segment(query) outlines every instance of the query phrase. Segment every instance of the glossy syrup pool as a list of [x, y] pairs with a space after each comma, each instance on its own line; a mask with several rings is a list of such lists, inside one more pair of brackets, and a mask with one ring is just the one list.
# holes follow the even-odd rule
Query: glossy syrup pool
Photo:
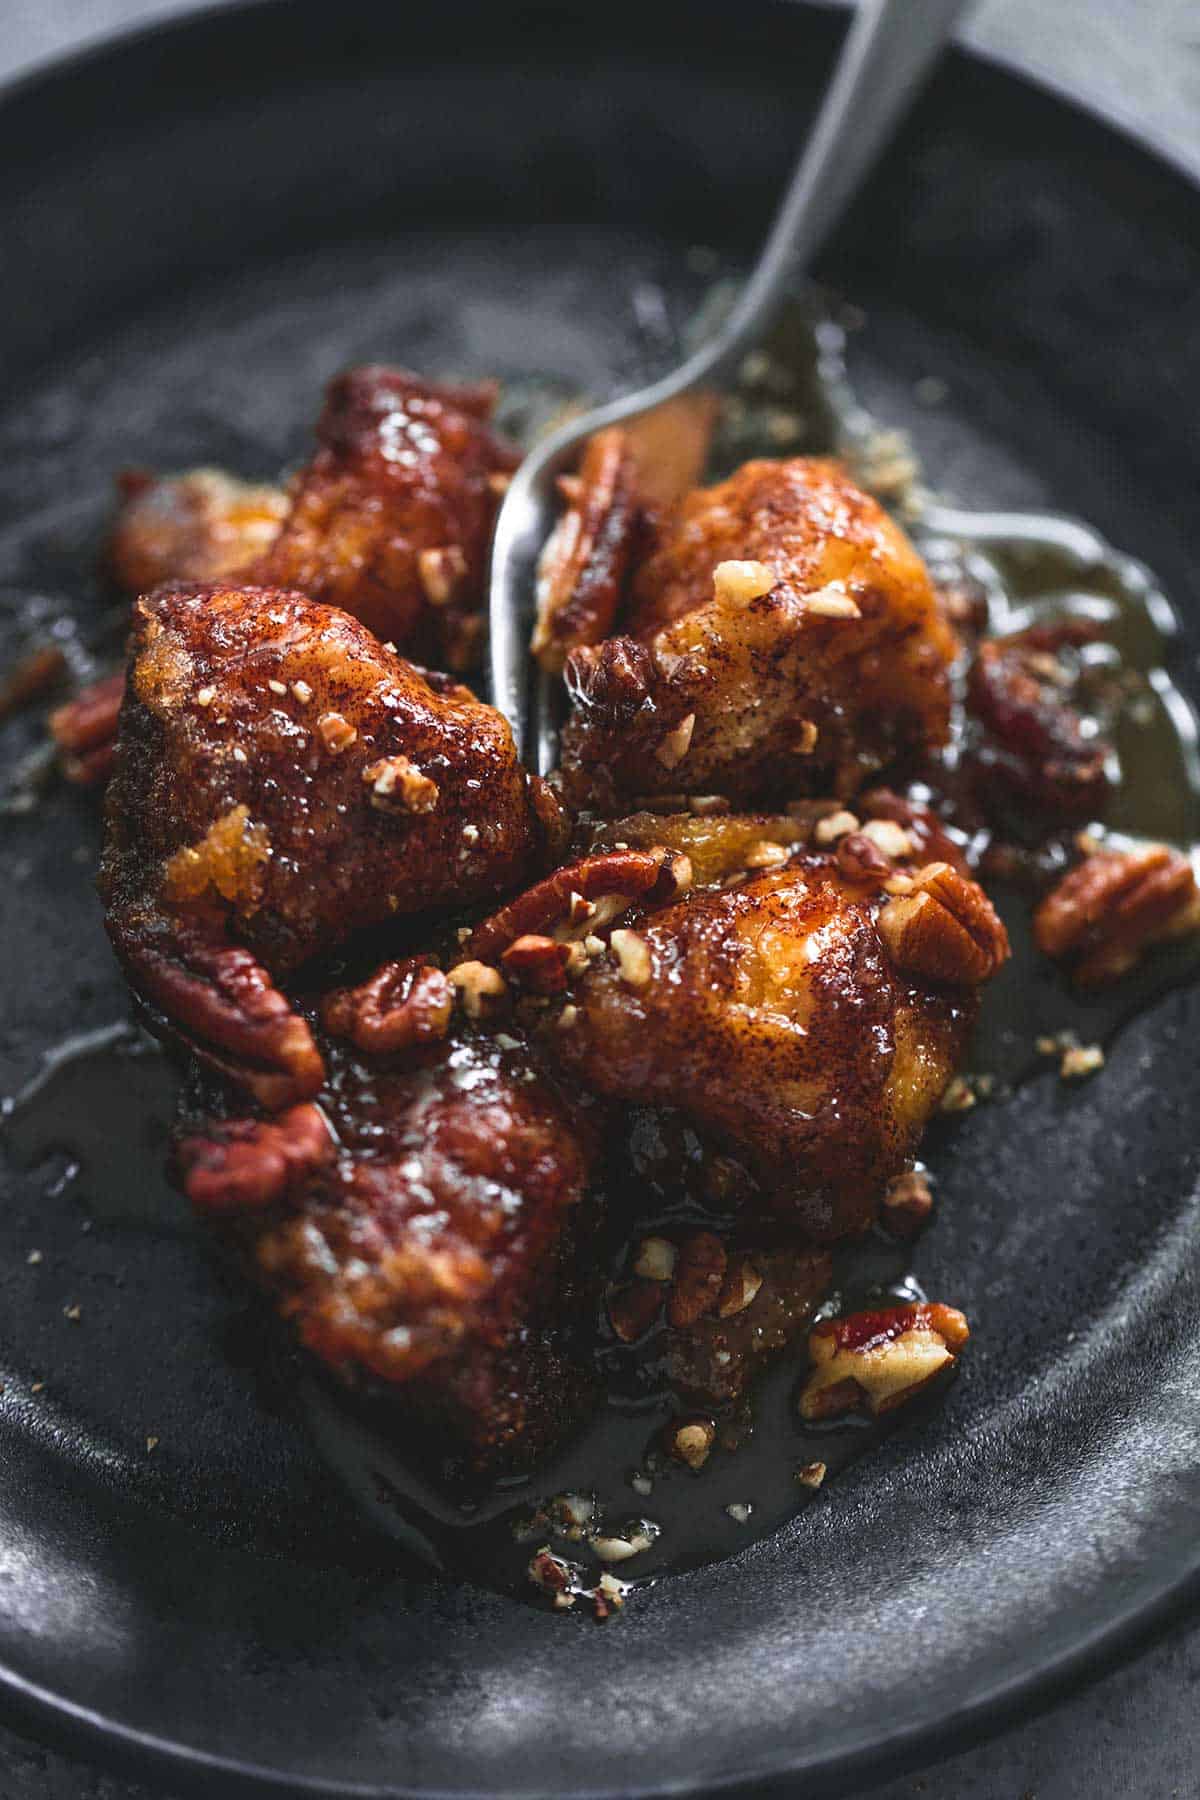
[[[648, 1519], [659, 1531], [651, 1548], [613, 1572], [633, 1584], [730, 1554], [777, 1527], [811, 1499], [795, 1471], [819, 1459], [835, 1474], [874, 1442], [882, 1427], [855, 1421], [820, 1430], [800, 1425], [794, 1404], [803, 1358], [798, 1346], [781, 1356], [754, 1389], [751, 1429], [732, 1453], [718, 1448], [698, 1474], [675, 1465], [656, 1445], [675, 1404], [654, 1358], [606, 1349], [599, 1358], [607, 1396], [583, 1431], [532, 1477], [499, 1486], [468, 1504], [433, 1484], [417, 1450], [395, 1444], [370, 1410], [356, 1406], [287, 1354], [280, 1385], [356, 1504], [405, 1556], [526, 1595], [525, 1564], [541, 1543], [598, 1574], [586, 1547], [541, 1526], [529, 1537], [513, 1532], [543, 1500], [559, 1494], [584, 1495], [609, 1533]], [[1194, 713], [1166, 674], [1175, 628], [1171, 607], [1148, 572], [1085, 529], [1045, 515], [975, 513], [919, 494], [907, 521], [924, 550], [943, 568], [960, 564], [989, 588], [993, 631], [1072, 611], [1101, 621], [1124, 666], [1146, 678], [1115, 727], [1121, 778], [1099, 833], [1164, 839], [1189, 848], [1200, 836], [1200, 790]], [[34, 1171], [47, 1205], [75, 1196], [90, 1226], [156, 1223], [187, 1232], [181, 1200], [166, 1184], [162, 1167], [179, 1085], [170, 1064], [145, 1037], [121, 1025], [67, 1040], [47, 1058], [43, 1073], [6, 1105], [6, 1137], [17, 1166]], [[1177, 946], [1104, 995], [1082, 1001], [1031, 951], [1025, 899], [997, 895], [1014, 941], [1014, 959], [988, 995], [970, 1069], [991, 1084], [990, 1105], [1039, 1064], [1035, 1040], [1069, 1031], [1081, 1043], [1106, 1042], [1126, 1017], [1193, 972], [1194, 953]], [[730, 409], [719, 453], [727, 463], [755, 454], [840, 448], [868, 470], [880, 457], [879, 426], [861, 410], [844, 373], [842, 334], [827, 319], [816, 328], [797, 310]], [[877, 1234], [839, 1259], [830, 1306], [921, 1295], [922, 1244], [903, 1246]], [[21, 610], [32, 635], [47, 628], [61, 632], [69, 663], [81, 669], [108, 628], [103, 612], [87, 634], [62, 624], [44, 596]], [[506, 408], [511, 425], [534, 426], [570, 397], [560, 380], [512, 381]], [[83, 537], [68, 508], [65, 522], [43, 536], [48, 585], [68, 580]], [[668, 1202], [648, 1209], [606, 1247], [613, 1275], [621, 1268], [629, 1237], [696, 1218]], [[937, 1192], [938, 1142], [954, 1123], [938, 1122], [927, 1151]], [[940, 1401], [931, 1394], [902, 1415], [907, 1430]], [[17, 809], [35, 804], [31, 778], [14, 786]], [[30, 742], [27, 777], [42, 775], [36, 745]], [[67, 879], [87, 881], [87, 869], [72, 864]]]

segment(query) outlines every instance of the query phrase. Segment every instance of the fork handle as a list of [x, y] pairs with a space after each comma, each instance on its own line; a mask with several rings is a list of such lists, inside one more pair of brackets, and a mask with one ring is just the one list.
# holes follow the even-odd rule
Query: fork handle
[[[531, 577], [546, 527], [536, 497], [583, 440], [606, 427], [652, 409], [728, 370], [767, 330], [794, 274], [811, 258], [861, 182], [944, 43], [966, 0], [861, 0], [844, 40], [832, 81], [756, 265], [723, 326], [681, 365], [644, 389], [610, 401], [563, 425], [531, 450], [516, 473], [499, 513], [494, 540], [490, 596], [492, 701], [509, 719], [521, 755], [533, 750], [540, 773], [553, 766], [555, 758], [554, 684], [545, 677], [538, 684], [538, 705], [528, 706], [531, 688], [526, 620], [513, 601], [517, 578]], [[531, 729], [530, 711], [541, 715], [536, 735]]]
[[809, 264], [844, 211], [932, 67], [965, 4], [965, 0], [860, 0], [818, 115], [758, 261], [721, 331], [668, 380], [687, 386], [738, 359], [764, 335], [794, 275]]

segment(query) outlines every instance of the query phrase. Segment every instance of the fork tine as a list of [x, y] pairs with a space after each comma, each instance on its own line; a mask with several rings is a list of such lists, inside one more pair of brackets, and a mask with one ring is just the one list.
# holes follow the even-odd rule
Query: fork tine
[[564, 709], [563, 703], [564, 691], [561, 678], [539, 668], [536, 681], [536, 772], [545, 777], [557, 766], [559, 737]]
[[529, 534], [529, 492], [514, 494], [513, 489], [529, 489], [531, 470], [529, 457], [514, 478], [498, 515], [492, 549], [488, 618], [488, 654], [492, 704], [507, 718], [513, 733], [518, 757], [526, 762], [533, 743], [530, 642], [531, 607], [521, 602], [522, 595], [532, 595], [536, 569], [536, 551], [521, 539]]

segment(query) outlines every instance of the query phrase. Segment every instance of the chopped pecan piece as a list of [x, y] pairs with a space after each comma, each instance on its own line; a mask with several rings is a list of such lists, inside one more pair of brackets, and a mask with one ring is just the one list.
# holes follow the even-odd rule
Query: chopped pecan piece
[[689, 1326], [702, 1316], [715, 1311], [720, 1297], [727, 1267], [726, 1251], [714, 1233], [701, 1231], [691, 1234], [681, 1243], [674, 1285], [668, 1301], [667, 1312], [668, 1322], [677, 1329]]
[[876, 818], [870, 819], [863, 825], [861, 835], [892, 862], [913, 857], [914, 846], [906, 831], [896, 821]]
[[498, 970], [478, 960], [462, 961], [449, 971], [447, 979], [460, 994], [465, 1011], [470, 1018], [477, 1019], [484, 1017], [491, 1008], [505, 998], [507, 991], [506, 983]]
[[589, 1547], [600, 1560], [607, 1563], [623, 1562], [642, 1554], [651, 1548], [659, 1534], [659, 1527], [651, 1521], [643, 1519], [629, 1522], [620, 1532], [595, 1534], [588, 1539]]
[[894, 873], [893, 864], [887, 854], [864, 832], [858, 831], [841, 838], [837, 845], [836, 857], [839, 870], [850, 880], [880, 882]]
[[580, 1573], [576, 1566], [555, 1555], [548, 1546], [543, 1546], [533, 1557], [527, 1567], [527, 1577], [532, 1584], [550, 1596], [556, 1608], [563, 1610], [573, 1607], [577, 1593], [580, 1589]]
[[1096, 986], [1115, 980], [1132, 968], [1151, 946], [1200, 929], [1200, 896], [1189, 858], [1165, 845], [1150, 844], [1128, 852], [1100, 850], [1071, 870], [1041, 903], [1034, 914], [1034, 937], [1043, 954], [1072, 962], [1074, 980], [1083, 987]]
[[696, 713], [690, 712], [670, 731], [664, 737], [656, 748], [655, 754], [660, 762], [667, 768], [675, 768], [681, 763], [688, 751], [694, 731], [696, 720]]
[[823, 1320], [808, 1335], [812, 1369], [800, 1396], [799, 1409], [805, 1421], [818, 1421], [863, 1408], [878, 1416], [906, 1402], [938, 1374], [951, 1367], [970, 1333], [962, 1312], [940, 1304], [914, 1303]]
[[763, 1276], [746, 1258], [738, 1258], [730, 1265], [721, 1288], [717, 1308], [717, 1317], [724, 1318], [736, 1316], [752, 1304], [763, 1284]]
[[[698, 1408], [728, 1407], [739, 1400], [756, 1372], [771, 1358], [803, 1337], [832, 1277], [829, 1257], [820, 1252], [755, 1249], [750, 1267], [762, 1280], [752, 1299], [737, 1311], [723, 1313], [718, 1305], [684, 1329], [667, 1332], [667, 1368], [674, 1386]], [[729, 1260], [735, 1283], [747, 1260], [735, 1253]]]
[[528, 991], [545, 995], [563, 992], [567, 984], [568, 971], [575, 945], [538, 934], [522, 934], [501, 954], [501, 963], [505, 976], [516, 981]]
[[651, 953], [645, 938], [632, 930], [618, 929], [611, 933], [610, 944], [620, 970], [622, 980], [630, 987], [639, 988], [646, 987], [652, 978], [653, 966]]
[[339, 712], [331, 711], [322, 715], [317, 722], [317, 729], [329, 754], [337, 755], [349, 748], [357, 741], [357, 731]]
[[897, 1175], [888, 1185], [883, 1195], [881, 1221], [893, 1234], [903, 1237], [915, 1235], [927, 1221], [932, 1210], [933, 1199], [927, 1175], [922, 1170], [912, 1169]]
[[716, 1438], [716, 1428], [712, 1418], [696, 1417], [672, 1422], [664, 1429], [664, 1441], [669, 1454], [676, 1460], [695, 1471], [701, 1468], [708, 1459]]
[[887, 788], [877, 788], [860, 796], [856, 802], [865, 818], [874, 821], [891, 821], [901, 827], [909, 844], [908, 854], [918, 866], [943, 861], [965, 876], [969, 870], [961, 849], [937, 815], [930, 807], [902, 796]]
[[392, 755], [372, 762], [363, 768], [361, 778], [371, 789], [370, 801], [373, 807], [384, 812], [424, 814], [436, 809], [439, 796], [439, 786], [404, 755]]
[[932, 863], [914, 875], [912, 892], [889, 899], [877, 918], [879, 932], [896, 968], [934, 981], [976, 986], [990, 979], [1009, 957], [1009, 947], [1006, 929], [980, 887], [945, 863]]
[[804, 596], [804, 605], [807, 611], [818, 616], [833, 618], [861, 619], [861, 611], [856, 601], [847, 593], [843, 582], [836, 580]]
[[840, 809], [817, 820], [813, 832], [813, 839], [817, 845], [826, 846], [836, 843], [838, 839], [858, 832], [860, 828], [860, 820], [856, 815], [844, 809]]
[[772, 568], [761, 562], [750, 560], [727, 560], [718, 564], [713, 572], [714, 593], [719, 600], [732, 603], [748, 603], [770, 593], [777, 580]]
[[443, 608], [459, 595], [468, 574], [467, 558], [458, 544], [421, 550], [417, 555], [418, 574], [424, 592], [431, 605]]
[[666, 1282], [673, 1278], [677, 1260], [677, 1249], [670, 1240], [660, 1236], [651, 1236], [641, 1241], [634, 1269], [635, 1274], [651, 1281]]
[[609, 1294], [608, 1304], [609, 1318], [616, 1336], [624, 1343], [632, 1343], [645, 1334], [657, 1320], [663, 1299], [662, 1285], [657, 1279], [639, 1278]]

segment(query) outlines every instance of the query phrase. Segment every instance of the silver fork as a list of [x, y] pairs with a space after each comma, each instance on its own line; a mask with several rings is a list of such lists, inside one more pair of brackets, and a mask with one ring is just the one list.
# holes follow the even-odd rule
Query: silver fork
[[965, 0], [860, 0], [831, 82], [758, 261], [722, 328], [676, 369], [639, 390], [596, 407], [550, 434], [529, 453], [515, 474], [497, 517], [489, 591], [490, 667], [493, 703], [507, 716], [523, 761], [533, 748], [537, 772], [547, 774], [557, 761], [556, 699], [559, 678], [538, 677], [535, 728], [530, 637], [537, 558], [556, 520], [556, 481], [582, 442], [599, 430], [648, 412], [689, 390], [721, 380], [764, 337], [791, 282], [829, 233], [907, 110], [963, 8]]

